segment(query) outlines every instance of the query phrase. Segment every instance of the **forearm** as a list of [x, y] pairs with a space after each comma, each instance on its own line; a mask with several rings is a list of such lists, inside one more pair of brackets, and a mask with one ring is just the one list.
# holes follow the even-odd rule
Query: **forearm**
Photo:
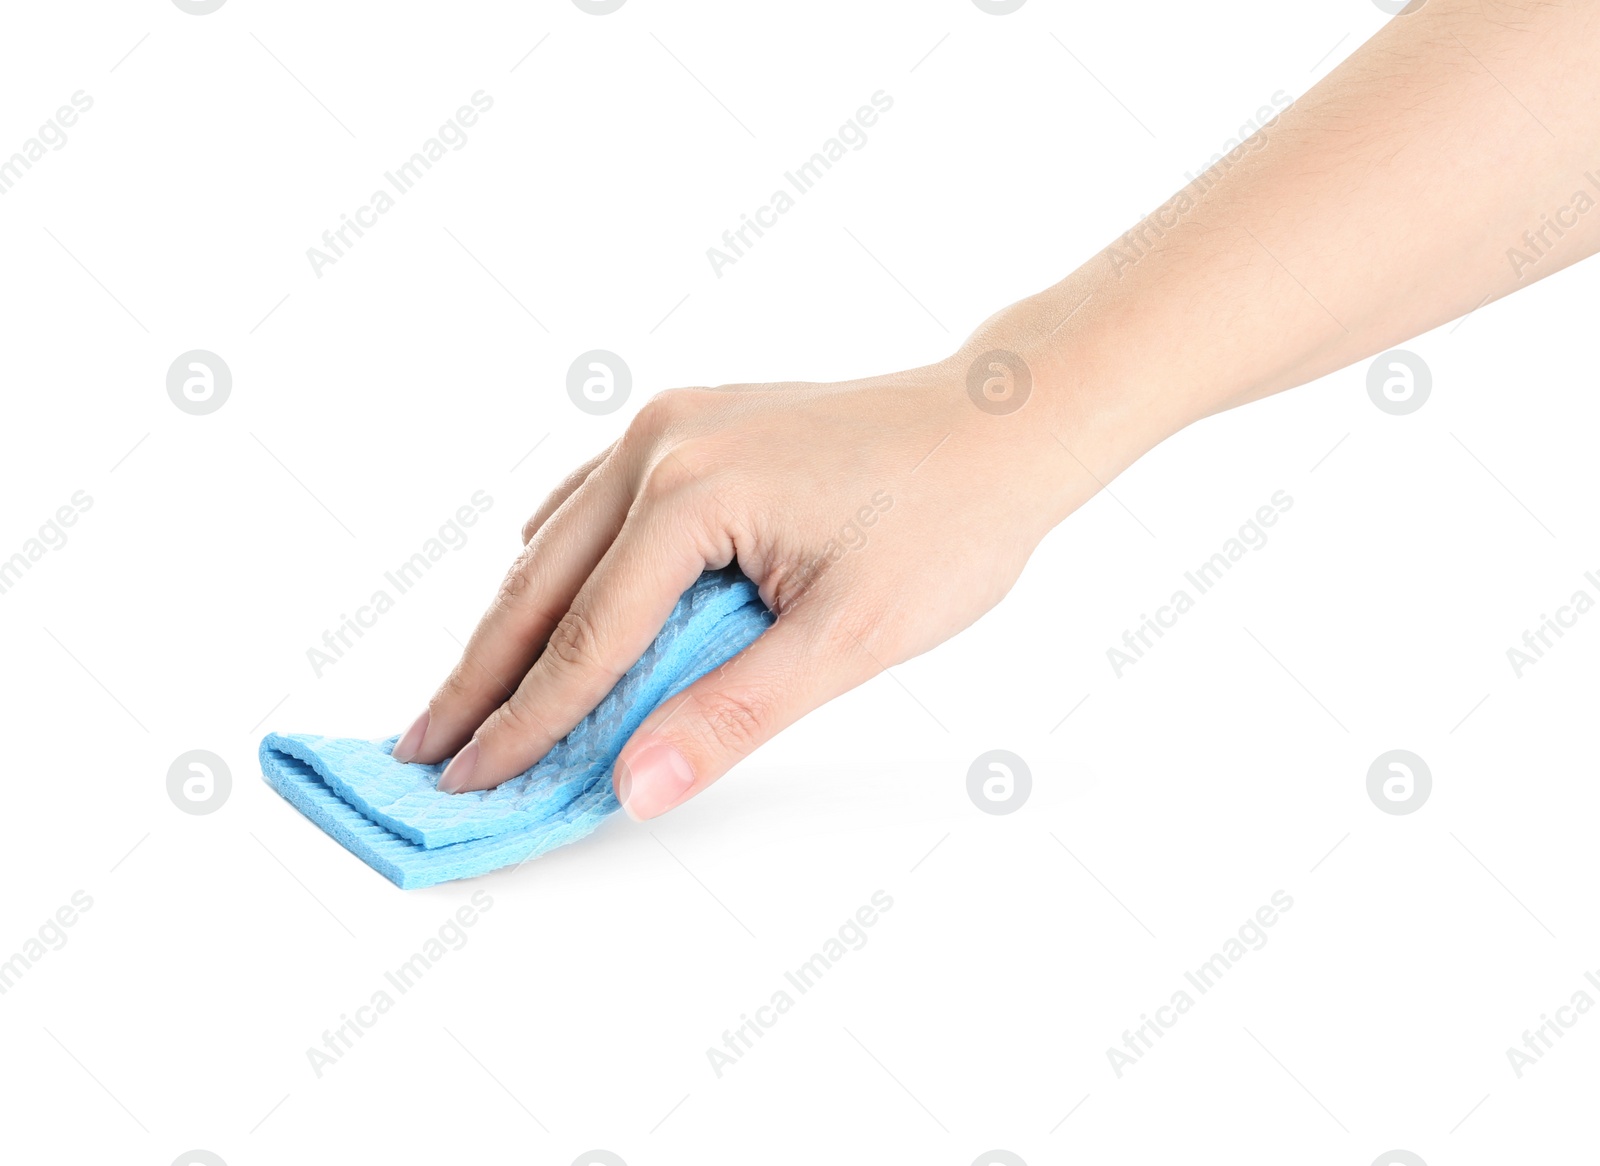
[[1063, 497], [1066, 510], [1092, 478], [1107, 479], [1162, 439], [1196, 419], [1315, 379], [1508, 294], [1600, 249], [1600, 5], [1429, 0], [1420, 10], [1393, 20], [1343, 65], [1246, 144], [1177, 194], [1062, 283], [1003, 312], [980, 329], [957, 360], [994, 348], [1013, 348], [1029, 363], [1041, 400], [1038, 412], [1087, 464]]

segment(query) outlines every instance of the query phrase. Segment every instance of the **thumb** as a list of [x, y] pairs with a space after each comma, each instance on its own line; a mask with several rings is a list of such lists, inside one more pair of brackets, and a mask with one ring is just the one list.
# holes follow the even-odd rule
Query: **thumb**
[[780, 618], [754, 644], [656, 709], [633, 735], [618, 757], [612, 778], [617, 798], [632, 819], [643, 821], [665, 813], [705, 789], [756, 748], [802, 716], [872, 676], [869, 659], [853, 645], [841, 648], [809, 610], [804, 618], [798, 611]]

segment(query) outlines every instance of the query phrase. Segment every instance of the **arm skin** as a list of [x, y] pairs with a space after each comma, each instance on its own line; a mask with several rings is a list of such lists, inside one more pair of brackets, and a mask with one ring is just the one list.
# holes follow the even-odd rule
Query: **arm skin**
[[[439, 782], [449, 792], [489, 788], [527, 768], [595, 705], [653, 639], [681, 592], [706, 568], [738, 561], [779, 619], [753, 647], [652, 714], [622, 752], [613, 778], [631, 816], [645, 820], [681, 804], [804, 713], [958, 632], [1004, 597], [1042, 536], [1146, 451], [1194, 420], [1318, 378], [1450, 320], [1593, 253], [1600, 235], [1600, 2], [1430, 0], [1400, 16], [1247, 144], [1062, 282], [993, 316], [945, 362], [867, 381], [671, 390], [646, 403], [621, 439], [571, 476], [526, 524], [523, 549], [457, 666], [394, 751], [401, 760], [453, 760]], [[968, 369], [995, 349], [1018, 355], [1032, 377], [1025, 405], [1009, 413], [981, 409], [968, 391]], [[841, 532], [869, 509], [874, 514], [871, 545], [850, 550]]]

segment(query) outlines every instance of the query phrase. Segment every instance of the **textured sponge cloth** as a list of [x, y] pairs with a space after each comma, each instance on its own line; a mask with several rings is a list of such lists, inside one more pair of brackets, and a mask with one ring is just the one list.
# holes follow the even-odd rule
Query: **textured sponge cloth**
[[706, 573], [683, 595], [655, 641], [598, 706], [536, 765], [492, 790], [450, 795], [434, 788], [444, 765], [401, 764], [390, 755], [397, 737], [382, 741], [273, 734], [263, 740], [259, 754], [266, 781], [327, 833], [398, 886], [409, 889], [472, 876], [522, 862], [585, 836], [618, 807], [610, 777], [618, 753], [645, 718], [660, 704], [750, 645], [773, 621], [754, 585], [734, 568]]

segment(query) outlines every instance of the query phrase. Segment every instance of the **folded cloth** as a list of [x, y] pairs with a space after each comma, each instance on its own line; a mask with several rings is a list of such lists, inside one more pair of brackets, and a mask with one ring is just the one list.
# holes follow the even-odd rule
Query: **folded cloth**
[[404, 890], [482, 874], [530, 859], [587, 835], [619, 807], [610, 780], [616, 757], [639, 725], [659, 705], [751, 644], [773, 621], [755, 586], [734, 567], [706, 573], [682, 596], [657, 638], [597, 707], [536, 765], [494, 789], [451, 795], [434, 788], [445, 765], [401, 764], [390, 753], [398, 738], [368, 740], [271, 734], [262, 741], [260, 755], [265, 781], [328, 834]]

